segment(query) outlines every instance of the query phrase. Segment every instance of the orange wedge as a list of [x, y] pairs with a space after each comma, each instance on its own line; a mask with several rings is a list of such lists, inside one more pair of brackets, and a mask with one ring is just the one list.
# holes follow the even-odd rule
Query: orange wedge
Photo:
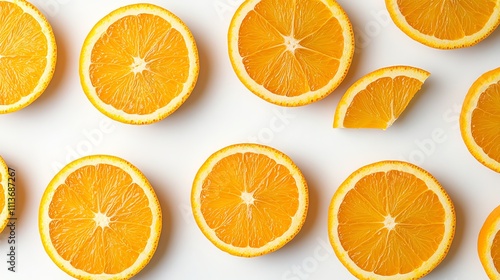
[[84, 92], [93, 105], [104, 114], [115, 120], [131, 124], [148, 124], [160, 121], [172, 113], [182, 105], [191, 93], [196, 83], [199, 71], [198, 51], [193, 37], [187, 26], [175, 15], [163, 8], [150, 4], [135, 4], [120, 8], [112, 12], [99, 21], [91, 30], [84, 42], [80, 57], [80, 79]]
[[425, 170], [406, 162], [394, 161], [382, 161], [367, 165], [353, 172], [339, 187], [332, 198], [328, 215], [328, 226], [330, 241], [338, 258], [349, 271], [359, 279], [419, 279], [431, 271], [445, 258], [453, 239], [456, 221], [454, 207], [448, 195], [435, 178]]
[[496, 172], [500, 172], [500, 143], [498, 138], [500, 134], [500, 68], [498, 68], [487, 72], [480, 76], [473, 84], [466, 95], [462, 108], [460, 116], [460, 126], [462, 138], [471, 154], [481, 163]]
[[9, 209], [9, 198], [11, 197], [9, 194], [9, 177], [8, 168], [4, 160], [0, 156], [0, 232], [2, 232], [8, 222], [10, 216]]
[[498, 206], [490, 213], [484, 222], [482, 227], [479, 233], [477, 246], [479, 258], [484, 269], [490, 280], [491, 279], [500, 279], [500, 210], [500, 206]]
[[309, 104], [325, 97], [338, 87], [345, 77], [351, 64], [354, 51], [354, 38], [352, 26], [346, 14], [335, 0], [249, 0], [243, 2], [234, 15], [230, 24], [228, 35], [229, 56], [235, 73], [244, 85], [252, 92], [263, 99], [275, 104], [286, 106], [297, 106]]
[[428, 46], [440, 49], [452, 49], [472, 46], [480, 42], [492, 33], [500, 23], [500, 0], [485, 0], [481, 1], [459, 0], [450, 1], [448, 0], [423, 0], [419, 1], [409, 0], [385, 0], [388, 11], [392, 19], [395, 23], [406, 35], [419, 42]]
[[52, 78], [55, 69], [57, 52], [55, 38], [50, 24], [37, 8], [25, 0], [1, 0], [0, 5], [0, 88], [0, 114], [17, 111], [27, 106], [33, 102], [44, 92]]
[[43, 195], [39, 210], [39, 230], [44, 248], [55, 264], [68, 274], [79, 279], [128, 279], [143, 269], [153, 256], [159, 240], [162, 223], [160, 205], [153, 189], [143, 174], [134, 166], [121, 158], [105, 155], [94, 155], [78, 159], [65, 166], [50, 182]]
[[298, 168], [287, 155], [271, 147], [255, 144], [236, 144], [224, 148], [211, 155], [201, 167], [195, 177], [191, 195], [192, 210], [196, 221], [203, 234], [216, 246], [221, 250], [236, 256], [253, 257], [276, 251], [290, 241], [300, 230], [305, 220], [308, 206], [308, 191], [305, 179]]
[[369, 128], [386, 129], [392, 125], [402, 113], [414, 96], [420, 89], [425, 81], [431, 74], [426, 71], [418, 68], [407, 66], [392, 66], [379, 69], [366, 75], [354, 83], [347, 91], [340, 100], [335, 112], [333, 126], [336, 128]]

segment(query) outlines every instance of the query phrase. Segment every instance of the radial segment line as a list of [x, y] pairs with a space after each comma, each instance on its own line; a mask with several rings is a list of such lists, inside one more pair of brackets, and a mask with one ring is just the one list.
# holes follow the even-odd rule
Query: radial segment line
[[418, 200], [421, 196], [428, 192], [435, 193], [430, 190], [431, 189], [427, 189], [425, 190], [424, 190], [414, 198], [412, 203], [410, 203], [398, 213], [394, 213], [394, 219], [397, 219], [399, 215], [400, 215], [405, 212], [411, 207], [415, 204], [413, 202]]
[[393, 232], [395, 233], [395, 234], [399, 236], [401, 241], [404, 243], [405, 247], [406, 248], [410, 250], [410, 252], [414, 254], [420, 261], [424, 262], [426, 261], [419, 257], [421, 256], [417, 254], [404, 238], [404, 237], [401, 236], [397, 230]]
[[350, 191], [354, 191], [359, 194], [359, 195], [367, 204], [368, 205], [374, 210], [374, 212], [378, 213], [378, 214], [382, 216], [380, 217], [385, 217], [386, 215], [382, 213], [380, 213], [372, 203], [373, 202], [371, 202], [355, 188], [354, 188]]
[[279, 34], [281, 34], [283, 36], [285, 35], [281, 33], [271, 22], [256, 10], [255, 9], [253, 10], [256, 14], [257, 15], [266, 21], [269, 25], [270, 26]]
[[[347, 251], [353, 251], [361, 247], [363, 247], [372, 239], [368, 238], [365, 238], [362, 242], [358, 243], [357, 246], [354, 247]], [[381, 228], [372, 234], [372, 236], [374, 236], [384, 229], [382, 226]]]
[[474, 111], [477, 110], [482, 112], [488, 115], [496, 117], [500, 117], [500, 114], [495, 114], [489, 111], [484, 110], [483, 108], [477, 107], [474, 110]]
[[[107, 229], [114, 232], [118, 238], [119, 241], [126, 247], [130, 250], [138, 254], [139, 256], [142, 252], [143, 251], [139, 251], [132, 249], [132, 247], [129, 242], [128, 242], [124, 239], [122, 234], [120, 234], [115, 230], [111, 227], [108, 227]], [[105, 240], [104, 237], [103, 235], [103, 240]], [[101, 231], [104, 233], [104, 230]]]

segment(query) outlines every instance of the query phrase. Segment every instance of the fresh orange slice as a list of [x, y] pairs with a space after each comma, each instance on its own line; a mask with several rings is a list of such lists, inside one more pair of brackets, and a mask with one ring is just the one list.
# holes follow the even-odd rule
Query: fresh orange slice
[[52, 78], [55, 69], [57, 52], [55, 39], [52, 28], [47, 20], [36, 7], [24, 0], [0, 0], [0, 7], [0, 90], [0, 114], [17, 111], [27, 106], [33, 102], [44, 92]]
[[0, 232], [2, 232], [8, 222], [9, 217], [11, 216], [9, 212], [9, 198], [11, 197], [9, 194], [9, 177], [8, 168], [4, 160], [0, 156]]
[[160, 205], [153, 189], [145, 177], [135, 166], [120, 158], [107, 155], [95, 155], [81, 158], [69, 163], [52, 179], [43, 195], [39, 210], [39, 230], [44, 248], [55, 264], [68, 274], [79, 279], [128, 279], [143, 269], [153, 256], [159, 240], [162, 222]]
[[287, 106], [297, 106], [309, 104], [325, 97], [338, 87], [345, 77], [351, 64], [354, 51], [354, 38], [352, 26], [346, 14], [336, 0], [248, 0], [242, 3], [235, 13], [230, 24], [228, 35], [229, 56], [235, 73], [244, 85], [252, 92], [258, 96], [272, 103]]
[[397, 161], [382, 161], [365, 166], [352, 173], [339, 187], [332, 198], [328, 215], [328, 226], [330, 241], [338, 258], [352, 274], [360, 279], [418, 279], [431, 271], [445, 258], [453, 239], [456, 221], [454, 207], [448, 195], [435, 178], [426, 171], [410, 163]]
[[426, 79], [430, 76], [429, 72], [418, 68], [407, 66], [390, 66], [392, 67], [381, 68], [366, 75], [354, 83], [347, 91], [340, 100], [335, 112], [334, 119], [334, 128], [369, 128], [386, 129], [392, 125], [402, 113], [414, 96], [421, 88]]
[[269, 253], [279, 249], [291, 240], [300, 230], [305, 220], [308, 206], [308, 191], [305, 179], [298, 168], [287, 155], [271, 147], [255, 144], [236, 144], [224, 148], [211, 155], [201, 167], [195, 177], [191, 195], [192, 210], [196, 221], [203, 234], [216, 246], [221, 250], [236, 256], [253, 257]]
[[490, 280], [491, 279], [500, 279], [500, 210], [500, 206], [498, 206], [490, 213], [484, 222], [482, 227], [479, 233], [477, 246], [479, 258], [484, 269]]
[[500, 144], [499, 140], [500, 130], [500, 67], [487, 72], [482, 75], [473, 83], [466, 96], [463, 104], [460, 116], [460, 127], [462, 137], [470, 153], [481, 163], [496, 172], [500, 172]]
[[478, 43], [490, 35], [497, 27], [500, 23], [500, 0], [487, 0], [481, 1], [459, 0], [450, 1], [448, 0], [424, 0], [420, 1], [408, 0], [385, 0], [388, 11], [392, 19], [398, 27], [407, 35], [413, 39], [421, 43], [434, 48], [443, 49], [451, 49], [467, 47], [474, 45]]
[[199, 61], [197, 48], [193, 37], [189, 29], [177, 16], [165, 9], [151, 4], [134, 4], [117, 9], [99, 21], [91, 30], [84, 42], [80, 58], [80, 78], [83, 89], [88, 98], [95, 107], [104, 114], [115, 120], [132, 124], [149, 124], [163, 119], [172, 113], [182, 105], [191, 93], [196, 83], [199, 71]]

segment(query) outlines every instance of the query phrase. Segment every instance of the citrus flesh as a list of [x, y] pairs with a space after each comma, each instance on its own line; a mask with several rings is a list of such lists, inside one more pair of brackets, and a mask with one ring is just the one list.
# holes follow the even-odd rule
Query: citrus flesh
[[496, 207], [488, 216], [484, 222], [479, 233], [477, 246], [479, 258], [484, 269], [490, 280], [491, 279], [500, 279], [500, 211], [500, 207]]
[[465, 144], [471, 154], [480, 162], [485, 166], [497, 172], [500, 172], [500, 143], [497, 138], [500, 134], [500, 68], [496, 68], [481, 75], [471, 86], [465, 98], [460, 115], [460, 124], [461, 134]]
[[4, 160], [0, 156], [0, 234], [7, 224], [10, 216], [9, 209], [9, 200], [10, 196], [9, 185], [9, 177], [8, 168]]
[[382, 161], [365, 166], [352, 173], [341, 185], [334, 194], [329, 208], [328, 225], [330, 241], [338, 258], [351, 273], [360, 279], [418, 279], [433, 270], [445, 257], [450, 247], [454, 235], [455, 225], [455, 214], [453, 204], [445, 191], [435, 179], [426, 171], [410, 163], [397, 161]]
[[297, 106], [309, 104], [325, 97], [338, 87], [345, 77], [351, 64], [354, 51], [354, 37], [351, 24], [346, 14], [337, 2], [329, 0], [299, 0], [295, 1], [259, 0], [250, 0], [242, 3], [235, 13], [230, 24], [228, 35], [229, 55], [234, 71], [242, 83], [252, 92], [263, 99], [272, 103], [284, 106]]
[[253, 257], [269, 253], [279, 249], [291, 240], [300, 230], [305, 220], [308, 206], [308, 192], [306, 182], [298, 167], [294, 164], [288, 156], [273, 148], [257, 144], [237, 144], [226, 147], [211, 155], [198, 171], [194, 181], [191, 196], [191, 201], [194, 217], [203, 234], [215, 245], [223, 251], [238, 256]]
[[52, 179], [43, 195], [39, 210], [39, 230], [44, 248], [55, 264], [71, 276], [81, 279], [127, 279], [141, 271], [153, 256], [159, 240], [162, 225], [160, 205], [153, 189], [145, 177], [135, 166], [118, 157], [106, 155], [95, 155], [81, 158], [69, 163]]
[[335, 112], [333, 126], [336, 128], [367, 128], [386, 129], [392, 125], [403, 112], [415, 95], [421, 88], [426, 79], [430, 76], [430, 73], [422, 69], [409, 66], [391, 66], [378, 69], [364, 76], [357, 81], [348, 89], [339, 102]]
[[0, 5], [0, 17], [2, 21], [0, 28], [0, 69], [0, 114], [15, 112], [27, 106], [36, 100], [46, 89], [54, 74], [57, 54], [55, 38], [52, 28], [47, 20], [36, 7], [24, 0], [1, 0]]
[[402, 0], [386, 0], [386, 6], [391, 17], [395, 23], [406, 35], [419, 42], [428, 46], [440, 49], [452, 49], [473, 46], [486, 38], [496, 29], [500, 22], [500, 0], [471, 1], [467, 0], [426, 0], [422, 1]]
[[102, 18], [90, 31], [83, 45], [80, 57], [80, 79], [84, 92], [94, 106], [100, 111], [114, 120], [132, 124], [149, 124], [162, 120], [180, 107], [190, 95], [196, 83], [199, 71], [199, 62], [198, 53], [195, 41], [189, 29], [176, 15], [161, 7], [150, 4], [135, 4], [119, 8]]

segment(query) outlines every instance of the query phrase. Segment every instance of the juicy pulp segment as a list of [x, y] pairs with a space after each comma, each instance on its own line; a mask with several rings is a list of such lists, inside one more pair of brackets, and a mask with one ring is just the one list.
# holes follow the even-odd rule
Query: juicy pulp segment
[[52, 243], [58, 254], [76, 268], [94, 274], [113, 274], [118, 273], [131, 266], [136, 260], [144, 249], [151, 233], [151, 226], [153, 218], [148, 199], [141, 187], [132, 181], [132, 177], [120, 168], [106, 164], [84, 166], [76, 170], [67, 177], [64, 184], [58, 186], [54, 193], [48, 212], [50, 219], [49, 232]]

